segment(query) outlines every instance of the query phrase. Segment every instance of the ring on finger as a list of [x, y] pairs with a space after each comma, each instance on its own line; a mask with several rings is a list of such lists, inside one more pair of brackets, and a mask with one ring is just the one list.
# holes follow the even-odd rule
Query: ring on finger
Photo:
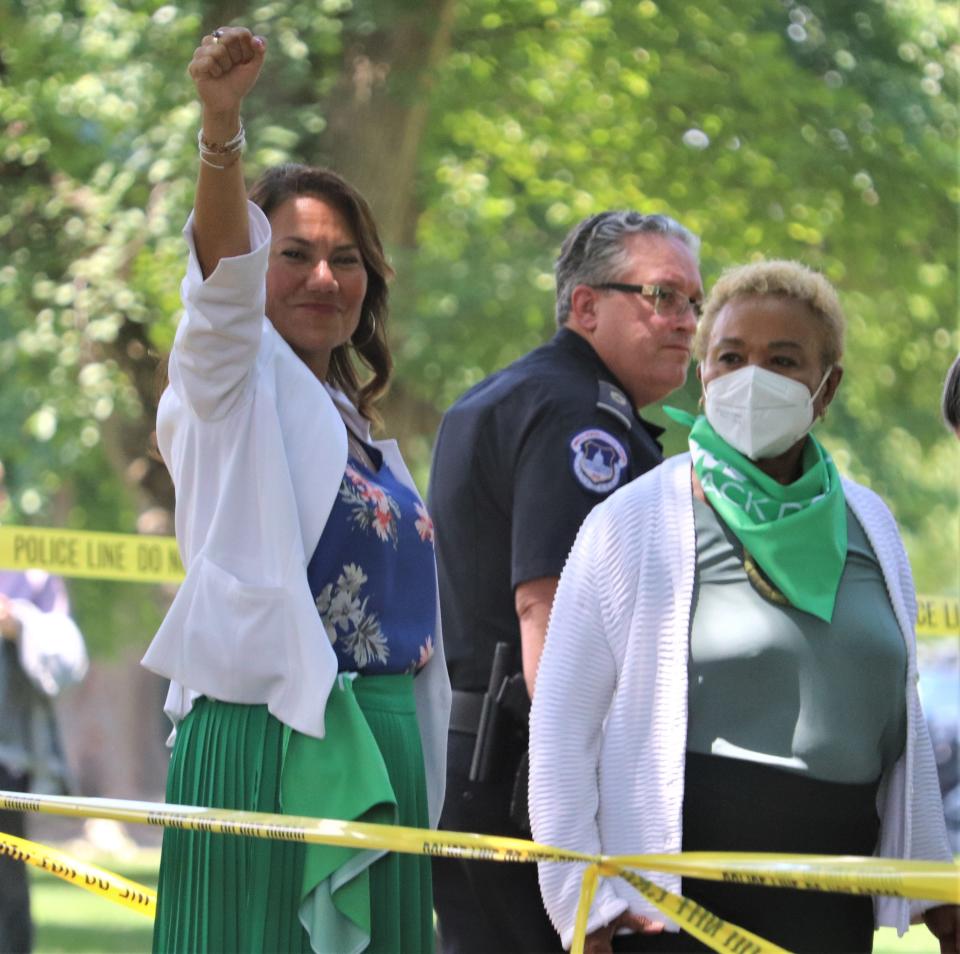
[[221, 40], [222, 33], [223, 33], [222, 29], [216, 29], [211, 33], [213, 40], [214, 44], [219, 44]]

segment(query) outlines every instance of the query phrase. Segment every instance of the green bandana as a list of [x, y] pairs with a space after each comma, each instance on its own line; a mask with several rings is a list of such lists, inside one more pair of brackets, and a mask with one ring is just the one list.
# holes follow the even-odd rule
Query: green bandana
[[804, 449], [802, 477], [790, 485], [781, 485], [723, 440], [703, 416], [695, 417], [677, 408], [663, 408], [674, 421], [691, 426], [689, 443], [694, 469], [710, 503], [768, 577], [795, 607], [830, 622], [847, 552], [846, 504], [839, 474], [828, 452], [811, 435]]

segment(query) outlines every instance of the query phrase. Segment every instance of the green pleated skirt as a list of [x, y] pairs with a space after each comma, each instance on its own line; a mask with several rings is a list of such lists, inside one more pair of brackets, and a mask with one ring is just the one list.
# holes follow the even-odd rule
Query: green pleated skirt
[[[295, 952], [328, 954], [419, 954], [433, 951], [432, 894], [429, 859], [419, 856], [168, 829], [164, 832], [153, 948], [157, 954], [210, 954]], [[326, 705], [326, 739], [318, 740], [285, 727], [262, 706], [237, 705], [201, 698], [179, 726], [168, 776], [167, 801], [171, 803], [426, 827], [428, 820], [422, 752], [414, 702], [412, 676], [340, 677]]]

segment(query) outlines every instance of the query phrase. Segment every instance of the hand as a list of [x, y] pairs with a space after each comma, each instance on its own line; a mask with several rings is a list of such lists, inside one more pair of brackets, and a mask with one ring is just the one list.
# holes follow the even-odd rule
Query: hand
[[941, 905], [929, 909], [923, 912], [923, 920], [930, 931], [938, 938], [941, 954], [958, 954], [960, 950], [960, 905]]
[[7, 596], [0, 594], [0, 637], [12, 641], [16, 640], [20, 635], [22, 627], [20, 621], [13, 611], [12, 604]]
[[224, 27], [217, 31], [218, 37], [211, 35], [205, 36], [196, 50], [187, 70], [193, 80], [204, 110], [213, 114], [238, 114], [242, 101], [256, 83], [264, 61], [266, 43], [263, 38], [254, 36], [248, 29], [241, 27]]
[[584, 949], [585, 954], [612, 954], [612, 939], [614, 935], [621, 927], [625, 927], [636, 933], [647, 934], [654, 934], [661, 933], [664, 929], [664, 924], [626, 910], [610, 923], [587, 934]]

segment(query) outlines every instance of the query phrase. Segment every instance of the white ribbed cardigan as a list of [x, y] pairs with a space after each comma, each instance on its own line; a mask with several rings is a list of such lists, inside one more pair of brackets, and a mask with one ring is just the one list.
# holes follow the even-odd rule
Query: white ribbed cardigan
[[[631, 854], [681, 852], [684, 761], [687, 725], [687, 660], [696, 550], [689, 454], [672, 458], [615, 493], [591, 512], [581, 529], [561, 576], [538, 674], [531, 719], [530, 811], [536, 841], [588, 853]], [[907, 649], [907, 739], [904, 753], [882, 780], [878, 802], [882, 829], [877, 854], [884, 857], [951, 860], [934, 758], [918, 696], [914, 625], [916, 610], [911, 571], [893, 516], [875, 493], [845, 479], [845, 497], [874, 547]], [[539, 877], [547, 910], [566, 947], [570, 946], [583, 869], [583, 865], [542, 863]], [[627, 908], [662, 921], [664, 917], [622, 879], [602, 879], [590, 912], [588, 932], [609, 922]], [[876, 923], [907, 931], [910, 915], [932, 905], [879, 897], [875, 902]], [[653, 873], [652, 879], [672, 892], [680, 891], [680, 876]]]

